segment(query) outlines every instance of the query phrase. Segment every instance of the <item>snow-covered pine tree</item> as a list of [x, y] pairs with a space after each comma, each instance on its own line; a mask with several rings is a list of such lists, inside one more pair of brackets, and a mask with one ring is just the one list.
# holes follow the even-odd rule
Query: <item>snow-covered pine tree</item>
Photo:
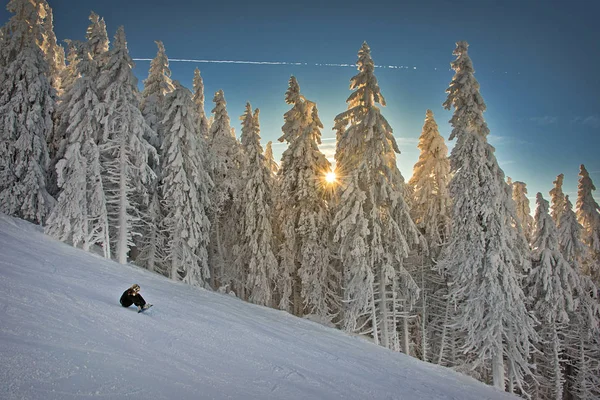
[[212, 286], [216, 288], [223, 287], [227, 289], [239, 290], [239, 285], [243, 283], [238, 281], [233, 267], [234, 261], [231, 251], [238, 242], [236, 229], [234, 227], [238, 224], [235, 203], [241, 187], [241, 169], [243, 162], [243, 156], [241, 147], [232, 130], [226, 107], [226, 102], [223, 91], [219, 90], [215, 94], [213, 100], [215, 105], [212, 110], [213, 122], [210, 127], [208, 144], [209, 152], [214, 162], [212, 175], [214, 183], [214, 189], [212, 193], [212, 211], [211, 238], [209, 248], [209, 256], [211, 271]]
[[0, 49], [0, 144], [0, 212], [43, 224], [55, 202], [47, 189], [47, 170], [49, 162], [49, 154], [47, 142], [52, 136], [53, 124], [52, 119], [55, 103], [49, 76], [49, 66], [39, 45], [43, 41], [42, 28], [43, 19], [40, 14], [43, 10], [39, 1], [11, 0], [7, 6], [7, 10], [14, 14], [2, 29], [2, 45]]
[[264, 155], [267, 164], [267, 168], [271, 171], [274, 177], [277, 176], [278, 170], [279, 170], [279, 166], [274, 159], [274, 157], [272, 147], [272, 141], [268, 141], [266, 146]]
[[174, 81], [175, 91], [165, 97], [166, 114], [164, 119], [165, 135], [162, 145], [163, 158], [161, 163], [162, 179], [161, 187], [162, 203], [165, 213], [163, 228], [167, 238], [165, 250], [166, 256], [165, 262], [169, 267], [169, 276], [174, 280], [181, 280], [192, 285], [207, 287], [210, 279], [207, 248], [209, 240], [210, 224], [207, 214], [210, 204], [208, 193], [212, 183], [208, 174], [204, 167], [203, 150], [204, 143], [198, 136], [197, 118], [190, 91]]
[[42, 32], [43, 41], [40, 45], [44, 54], [49, 67], [50, 80], [51, 84], [56, 91], [56, 96], [61, 96], [61, 74], [65, 67], [65, 52], [63, 47], [58, 45], [56, 36], [54, 32], [53, 19], [53, 10], [45, 0], [38, 0], [40, 8], [40, 13], [43, 19]]
[[164, 99], [166, 95], [174, 90], [170, 77], [171, 73], [168, 60], [163, 43], [160, 41], [155, 41], [158, 48], [156, 57], [151, 62], [148, 77], [144, 82], [144, 89], [142, 93], [141, 110], [143, 115], [151, 129], [149, 132], [151, 136], [145, 138], [149, 143], [155, 147], [158, 151], [161, 147], [162, 141], [165, 134], [162, 125], [162, 121], [165, 114]]
[[565, 376], [566, 380], [565, 391], [567, 397], [590, 400], [600, 397], [600, 340], [600, 304], [598, 300], [598, 290], [589, 276], [585, 275], [583, 266], [589, 256], [588, 248], [581, 240], [582, 227], [579, 223], [568, 196], [564, 196], [562, 202], [563, 206], [558, 227], [558, 232], [560, 247], [564, 257], [574, 270], [578, 272], [581, 285], [577, 292], [575, 303], [578, 307], [571, 316], [569, 326], [565, 332], [566, 350]]
[[562, 213], [564, 209], [565, 197], [562, 189], [564, 177], [564, 174], [559, 174], [554, 182], [553, 180], [554, 188], [549, 192], [551, 199], [551, 215], [557, 225], [558, 225]]
[[91, 12], [89, 19], [91, 22], [87, 29], [86, 35], [87, 43], [91, 57], [97, 61], [101, 67], [106, 60], [106, 56], [108, 56], [109, 46], [109, 40], [104, 19], [99, 17], [95, 12]]
[[[319, 118], [316, 104], [305, 99], [300, 93], [300, 89], [296, 78], [292, 75], [285, 97], [286, 103], [293, 107], [284, 114], [285, 123], [282, 128], [283, 135], [279, 138], [280, 142], [286, 141], [288, 145], [282, 156], [282, 167], [278, 173], [278, 196], [276, 196], [276, 224], [281, 243], [278, 252], [280, 263], [277, 287], [280, 297], [279, 308], [289, 311], [298, 316], [312, 314], [323, 320], [331, 321], [333, 307], [336, 302], [336, 276], [331, 267], [329, 250], [330, 218], [327, 201], [329, 189], [324, 179], [331, 166], [329, 162], [320, 150], [322, 124]], [[270, 147], [267, 145], [267, 160]]]
[[465, 333], [462, 351], [473, 356], [471, 370], [480, 369], [492, 372], [494, 386], [505, 389], [505, 367], [509, 366], [509, 382], [514, 382], [523, 389], [524, 374], [529, 374], [528, 358], [531, 344], [536, 338], [534, 319], [526, 309], [525, 296], [520, 286], [517, 272], [524, 256], [518, 253], [518, 247], [512, 241], [518, 236], [511, 231], [514, 227], [509, 223], [512, 204], [509, 187], [504, 180], [504, 175], [496, 160], [493, 147], [487, 143], [488, 128], [483, 116], [486, 106], [479, 91], [479, 84], [474, 76], [473, 64], [467, 52], [468, 42], [460, 41], [453, 53], [458, 58], [450, 64], [456, 73], [447, 91], [448, 97], [443, 106], [448, 109], [454, 107], [454, 114], [450, 121], [453, 127], [450, 139], [458, 138], [451, 154], [451, 164], [453, 175], [449, 187], [453, 203], [452, 211], [453, 221], [451, 238], [448, 246], [444, 249], [439, 267], [451, 277], [450, 297], [457, 305], [453, 326]]
[[341, 325], [347, 330], [372, 334], [375, 342], [391, 349], [400, 350], [399, 325], [404, 322], [403, 350], [409, 354], [407, 314], [412, 308], [418, 295], [418, 287], [403, 265], [403, 260], [407, 257], [411, 245], [419, 242], [418, 231], [410, 217], [409, 210], [403, 198], [404, 179], [396, 166], [396, 155], [399, 151], [391, 128], [376, 104], [386, 105], [374, 74], [374, 65], [368, 44], [364, 42], [358, 53], [358, 74], [351, 79], [350, 89], [355, 91], [347, 98], [348, 110], [335, 117], [335, 128], [338, 139], [335, 156], [337, 173], [342, 181], [333, 224], [335, 246], [343, 267], [344, 307]]
[[[161, 146], [166, 133], [162, 123], [166, 112], [165, 105], [165, 96], [174, 90], [170, 75], [169, 62], [162, 42], [156, 41], [158, 49], [156, 57], [151, 61], [148, 77], [144, 82], [144, 89], [142, 93], [141, 112], [150, 128], [145, 138], [154, 148], [160, 159], [162, 158], [161, 151]], [[149, 200], [147, 207], [142, 205], [142, 223], [140, 228], [141, 234], [135, 241], [138, 253], [134, 262], [150, 270], [168, 274], [167, 270], [162, 268], [160, 260], [164, 260], [165, 237], [161, 229], [162, 220], [164, 216], [161, 206], [161, 198], [159, 188], [161, 176], [159, 159], [153, 159], [150, 154], [150, 165], [157, 176], [148, 186]]]
[[576, 309], [575, 298], [580, 286], [579, 275], [566, 260], [560, 250], [558, 232], [555, 224], [549, 213], [549, 204], [539, 192], [536, 197], [537, 207], [535, 215], [534, 234], [532, 241], [533, 257], [532, 269], [528, 279], [528, 294], [532, 302], [532, 309], [541, 323], [538, 329], [540, 338], [540, 346], [541, 354], [535, 354], [534, 358], [536, 366], [536, 384], [533, 393], [538, 399], [562, 399], [564, 388], [563, 354], [566, 348], [564, 336], [572, 314]]
[[115, 251], [114, 256], [119, 262], [125, 265], [130, 248], [133, 244], [132, 237], [138, 233], [140, 202], [147, 202], [147, 186], [156, 177], [148, 163], [148, 154], [152, 154], [153, 148], [144, 138], [150, 128], [146, 123], [139, 109], [137, 82], [132, 70], [133, 62], [128, 52], [124, 29], [120, 26], [115, 36], [114, 44], [102, 66], [102, 71], [98, 79], [98, 86], [104, 107], [101, 136], [99, 142], [103, 175], [102, 179], [106, 196], [110, 227], [111, 246]]
[[448, 239], [451, 227], [450, 210], [451, 202], [447, 188], [450, 178], [450, 165], [448, 157], [448, 150], [443, 138], [440, 134], [432, 111], [427, 109], [425, 120], [419, 141], [420, 156], [414, 167], [412, 176], [408, 184], [411, 189], [411, 214], [415, 223], [428, 245], [428, 254], [416, 254], [412, 256], [413, 262], [412, 274], [420, 288], [420, 296], [417, 321], [418, 327], [415, 342], [419, 344], [418, 352], [423, 360], [433, 360], [439, 363], [446, 358], [445, 353], [452, 349], [447, 342], [450, 336], [447, 327], [450, 308], [447, 299], [447, 281], [434, 267], [442, 248]]
[[59, 127], [65, 131], [66, 143], [63, 157], [56, 164], [58, 184], [61, 190], [57, 203], [51, 214], [46, 227], [46, 233], [62, 241], [70, 242], [75, 247], [80, 246], [87, 251], [95, 244], [102, 247], [105, 257], [110, 257], [109, 225], [106, 199], [101, 175], [100, 152], [96, 142], [97, 134], [102, 128], [101, 120], [104, 116], [104, 104], [100, 101], [96, 87], [96, 79], [98, 75], [98, 65], [84, 46], [81, 58], [75, 61], [79, 77], [63, 96], [66, 102], [61, 104], [62, 117]]
[[527, 243], [531, 243], [532, 240], [534, 219], [531, 215], [530, 203], [527, 194], [526, 183], [518, 181], [512, 183], [512, 187], [513, 191], [512, 196], [516, 206], [516, 215], [525, 236]]
[[204, 86], [203, 80], [200, 73], [200, 71], [197, 67], [194, 71], [193, 86], [193, 101], [196, 107], [197, 112], [199, 119], [199, 130], [201, 137], [208, 141], [209, 135], [210, 125], [206, 115], [204, 107], [205, 103]]
[[413, 170], [413, 175], [408, 183], [413, 189], [413, 198], [411, 214], [415, 222], [427, 241], [431, 256], [436, 259], [449, 236], [451, 227], [450, 210], [451, 202], [447, 188], [450, 180], [450, 163], [448, 157], [448, 150], [443, 137], [439, 134], [438, 127], [431, 110], [427, 110], [425, 121], [419, 141], [420, 156]]
[[278, 267], [276, 258], [274, 254], [275, 247], [272, 224], [273, 216], [272, 184], [273, 178], [271, 171], [267, 167], [262, 147], [260, 143], [259, 112], [258, 108], [253, 115], [250, 103], [247, 103], [245, 112], [240, 118], [242, 122], [241, 142], [245, 155], [245, 162], [242, 169], [242, 180], [243, 184], [238, 201], [238, 208], [240, 215], [238, 223], [239, 243], [236, 249], [236, 265], [238, 273], [238, 278], [245, 287], [238, 293], [243, 298], [260, 305], [272, 306], [274, 281], [278, 274]]
[[596, 189], [584, 165], [582, 163], [580, 168], [578, 188], [577, 207], [577, 215], [579, 223], [583, 226], [582, 235], [582, 240], [589, 248], [591, 257], [584, 266], [586, 274], [590, 276], [596, 285], [600, 285], [600, 207], [593, 197], [592, 192]]

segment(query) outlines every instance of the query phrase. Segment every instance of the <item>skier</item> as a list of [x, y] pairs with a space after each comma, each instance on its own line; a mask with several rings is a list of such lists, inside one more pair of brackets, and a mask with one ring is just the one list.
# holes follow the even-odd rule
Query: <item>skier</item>
[[134, 284], [123, 293], [120, 299], [120, 304], [124, 307], [128, 307], [133, 304], [137, 305], [138, 313], [151, 307], [152, 304], [147, 303], [139, 293], [140, 291], [140, 287], [138, 284]]

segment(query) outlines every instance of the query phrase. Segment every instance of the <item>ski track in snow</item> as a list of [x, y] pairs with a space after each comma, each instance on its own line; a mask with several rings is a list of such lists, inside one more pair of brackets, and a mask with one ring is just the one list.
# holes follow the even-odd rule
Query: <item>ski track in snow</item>
[[[402, 354], [389, 351], [366, 340], [292, 316], [284, 312], [249, 304], [232, 297], [178, 283], [131, 265], [124, 266], [58, 242], [44, 235], [40, 227], [0, 214], [0, 384], [0, 399], [161, 399], [444, 399], [467, 400], [506, 399], [514, 397], [445, 368], [425, 363]], [[140, 283], [143, 297], [156, 306], [141, 315], [134, 307], [122, 308], [118, 301], [122, 292], [133, 283]]]

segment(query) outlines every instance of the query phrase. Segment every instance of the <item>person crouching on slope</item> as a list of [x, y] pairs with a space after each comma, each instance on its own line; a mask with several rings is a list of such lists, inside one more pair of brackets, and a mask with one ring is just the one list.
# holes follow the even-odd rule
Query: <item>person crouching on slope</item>
[[134, 284], [123, 293], [120, 299], [120, 304], [124, 307], [128, 307], [134, 304], [137, 306], [139, 312], [152, 306], [146, 302], [139, 292], [140, 292], [140, 287], [138, 284]]

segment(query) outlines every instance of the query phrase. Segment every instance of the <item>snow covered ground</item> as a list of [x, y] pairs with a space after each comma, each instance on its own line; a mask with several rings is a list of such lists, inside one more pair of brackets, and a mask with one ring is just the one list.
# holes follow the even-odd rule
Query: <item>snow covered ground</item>
[[[504, 399], [513, 397], [448, 369], [421, 362], [405, 355], [389, 351], [360, 338], [278, 311], [245, 303], [235, 298], [177, 283], [134, 266], [123, 266], [58, 242], [44, 235], [39, 227], [0, 214], [0, 399], [202, 399], [450, 399], [463, 400]], [[156, 306], [141, 315], [133, 308], [122, 308], [118, 301], [122, 292], [133, 283], [140, 284], [143, 296]]]

